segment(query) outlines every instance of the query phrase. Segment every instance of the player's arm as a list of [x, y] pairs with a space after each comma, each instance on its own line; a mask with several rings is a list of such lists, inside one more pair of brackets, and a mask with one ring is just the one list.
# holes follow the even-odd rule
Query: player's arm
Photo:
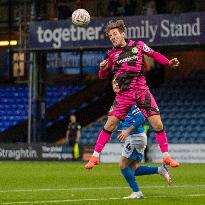
[[169, 66], [173, 68], [177, 68], [179, 66], [179, 62], [177, 58], [174, 58], [170, 60], [160, 53], [155, 51], [144, 43], [145, 42], [140, 41], [141, 47], [142, 45], [143, 53], [146, 55], [151, 57], [159, 63], [163, 65], [165, 65]]
[[169, 60], [163, 55], [158, 52], [154, 51], [153, 56], [154, 60], [155, 60], [159, 63], [165, 65], [167, 65], [173, 68], [177, 68], [179, 66], [179, 62], [177, 58], [172, 58], [174, 59]]
[[118, 136], [117, 138], [121, 141], [122, 141], [126, 140], [129, 134], [130, 133], [135, 130], [135, 128], [133, 124], [132, 127], [131, 125], [128, 129], [124, 130], [121, 130], [121, 132]]
[[104, 79], [108, 77], [110, 73], [111, 63], [111, 61], [108, 55], [107, 54], [102, 62], [100, 62], [100, 67], [98, 73], [98, 75], [100, 79]]
[[143, 115], [140, 111], [136, 112], [136, 110], [133, 110], [132, 113], [134, 117], [133, 121], [133, 125], [128, 128], [129, 129], [123, 130], [122, 130], [120, 134], [119, 134], [117, 138], [121, 141], [122, 141], [126, 140], [129, 134], [136, 129], [141, 125], [144, 124], [145, 120], [144, 116]]

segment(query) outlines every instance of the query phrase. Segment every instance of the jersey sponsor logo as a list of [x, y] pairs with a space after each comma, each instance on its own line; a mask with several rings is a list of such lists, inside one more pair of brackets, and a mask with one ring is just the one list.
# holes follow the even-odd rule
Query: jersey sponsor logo
[[136, 54], [137, 52], [138, 54], [138, 49], [135, 47], [132, 48], [132, 53]]
[[125, 62], [129, 62], [133, 60], [137, 59], [137, 55], [132, 55], [134, 56], [127, 57], [123, 59], [117, 61], [117, 64], [121, 64]]
[[152, 50], [145, 44], [144, 43], [143, 50], [146, 52], [150, 52]]

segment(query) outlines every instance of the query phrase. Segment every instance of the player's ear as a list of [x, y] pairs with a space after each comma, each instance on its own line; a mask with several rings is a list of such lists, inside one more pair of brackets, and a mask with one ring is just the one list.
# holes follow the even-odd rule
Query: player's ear
[[122, 37], [125, 38], [125, 32], [122, 32]]

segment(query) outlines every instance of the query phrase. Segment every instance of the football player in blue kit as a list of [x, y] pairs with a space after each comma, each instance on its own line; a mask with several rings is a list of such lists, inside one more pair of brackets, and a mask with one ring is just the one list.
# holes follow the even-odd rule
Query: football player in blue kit
[[[123, 198], [128, 199], [133, 199], [144, 198], [143, 194], [140, 190], [135, 177], [138, 176], [148, 175], [155, 174], [160, 174], [166, 181], [170, 186], [171, 182], [171, 176], [167, 169], [166, 165], [162, 164], [163, 165], [159, 167], [155, 166], [141, 166], [140, 164], [143, 158], [143, 154], [147, 144], [147, 137], [144, 131], [143, 124], [146, 122], [143, 115], [137, 106], [132, 106], [124, 120], [119, 122], [117, 128], [120, 133], [117, 138], [121, 141], [125, 141], [124, 146], [119, 164], [122, 174], [132, 190], [132, 195]], [[114, 79], [113, 81], [113, 89], [116, 93], [118, 90], [118, 86]]]

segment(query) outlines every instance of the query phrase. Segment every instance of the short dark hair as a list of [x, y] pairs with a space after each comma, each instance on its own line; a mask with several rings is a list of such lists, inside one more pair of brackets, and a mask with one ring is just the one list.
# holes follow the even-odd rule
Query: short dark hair
[[118, 20], [114, 21], [116, 20], [112, 20], [108, 22], [106, 26], [105, 31], [106, 35], [108, 35], [109, 31], [116, 28], [121, 32], [125, 32], [125, 30], [126, 28], [123, 20]]

